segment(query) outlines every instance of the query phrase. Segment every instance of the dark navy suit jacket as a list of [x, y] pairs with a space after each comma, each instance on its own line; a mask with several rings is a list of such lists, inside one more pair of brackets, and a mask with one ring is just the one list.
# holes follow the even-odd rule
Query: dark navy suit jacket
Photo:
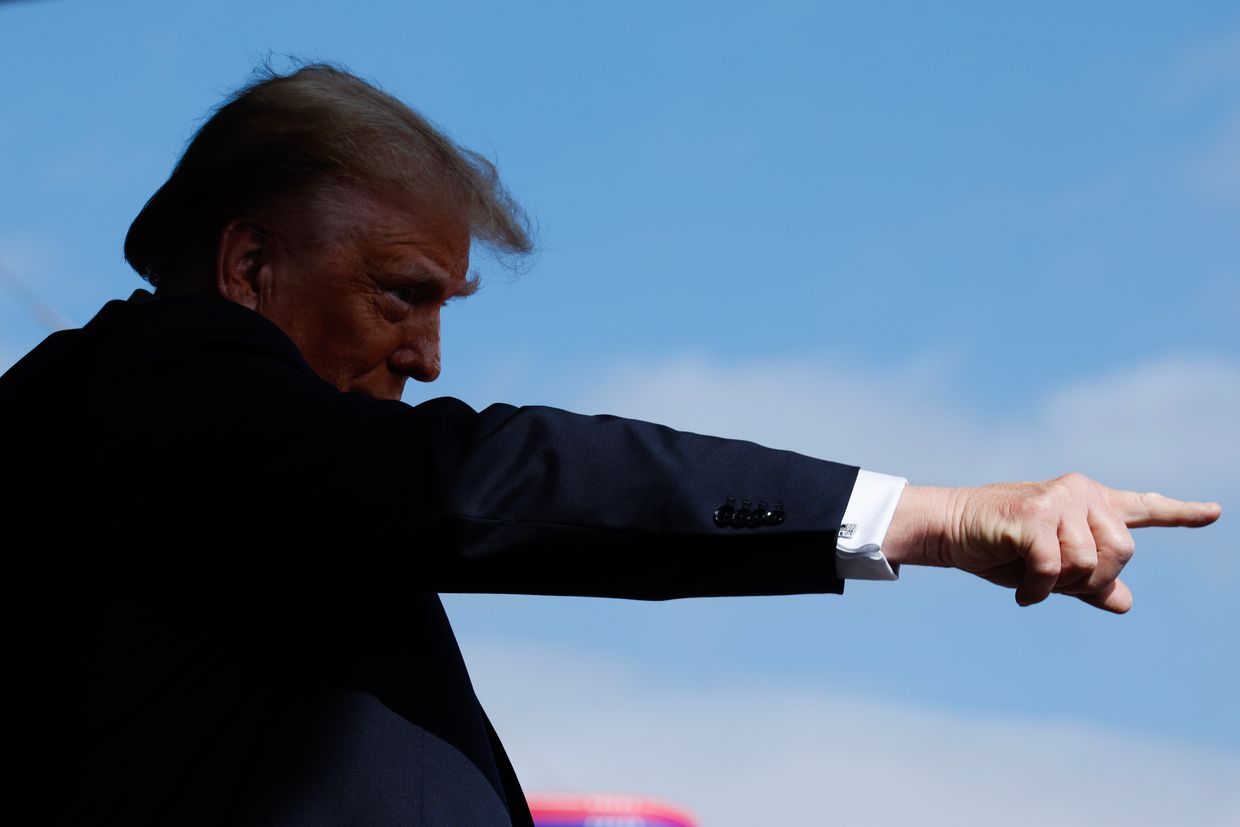
[[[10, 809], [27, 800], [51, 822], [151, 824], [529, 824], [530, 817], [516, 776], [475, 694], [437, 593], [454, 591], [607, 596], [640, 599], [843, 591], [834, 571], [834, 541], [858, 468], [616, 417], [583, 416], [549, 408], [494, 405], [480, 412], [448, 397], [413, 406], [340, 392], [317, 377], [282, 330], [246, 308], [212, 296], [156, 298], [141, 290], [127, 301], [110, 301], [84, 329], [53, 334], [0, 379], [0, 409], [9, 441], [5, 476], [22, 488], [5, 504], [9, 594], [5, 600], [10, 754], [21, 767], [10, 779]], [[720, 524], [714, 513], [728, 498], [784, 513], [755, 527]]]

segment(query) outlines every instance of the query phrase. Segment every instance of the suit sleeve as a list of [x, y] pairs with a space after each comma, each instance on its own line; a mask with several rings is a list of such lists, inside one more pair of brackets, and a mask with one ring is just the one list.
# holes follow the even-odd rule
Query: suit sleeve
[[[831, 551], [859, 468], [738, 441], [678, 431], [651, 423], [609, 416], [586, 416], [552, 408], [493, 405], [478, 413], [456, 399], [441, 398], [413, 407], [398, 403], [362, 404], [370, 410], [367, 445], [356, 445], [337, 477], [358, 486], [347, 495], [356, 503], [383, 502], [382, 534], [407, 538], [408, 561], [425, 574], [436, 591], [578, 595], [657, 599], [697, 596], [843, 592]], [[716, 517], [722, 506], [733, 509], [732, 520]], [[749, 509], [751, 519], [737, 519], [736, 510]]]

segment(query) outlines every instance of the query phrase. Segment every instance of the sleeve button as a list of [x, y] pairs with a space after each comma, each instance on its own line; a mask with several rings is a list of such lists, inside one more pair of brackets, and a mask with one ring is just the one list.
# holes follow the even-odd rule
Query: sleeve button
[[775, 526], [781, 524], [785, 518], [785, 512], [781, 503], [776, 503], [773, 509], [767, 512], [763, 518], [764, 525], [769, 526]]
[[734, 513], [731, 524], [733, 528], [743, 528], [747, 526], [752, 513], [750, 500], [743, 500], [741, 508]]

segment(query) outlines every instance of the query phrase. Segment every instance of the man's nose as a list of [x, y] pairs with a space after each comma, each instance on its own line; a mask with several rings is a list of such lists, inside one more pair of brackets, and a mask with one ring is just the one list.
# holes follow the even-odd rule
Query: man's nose
[[393, 354], [392, 361], [393, 370], [403, 373], [420, 382], [431, 382], [439, 377], [441, 370], [441, 348], [438, 315], [432, 320], [425, 320], [407, 335], [401, 348]]

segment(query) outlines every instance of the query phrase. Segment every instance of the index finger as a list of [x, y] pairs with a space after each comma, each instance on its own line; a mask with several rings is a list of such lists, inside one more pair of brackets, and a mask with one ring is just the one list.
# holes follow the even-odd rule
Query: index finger
[[1154, 526], [1177, 526], [1198, 527], [1207, 525], [1217, 520], [1221, 513], [1221, 505], [1216, 502], [1181, 501], [1152, 492], [1143, 493], [1111, 489], [1109, 493], [1110, 502], [1128, 527], [1135, 528]]

